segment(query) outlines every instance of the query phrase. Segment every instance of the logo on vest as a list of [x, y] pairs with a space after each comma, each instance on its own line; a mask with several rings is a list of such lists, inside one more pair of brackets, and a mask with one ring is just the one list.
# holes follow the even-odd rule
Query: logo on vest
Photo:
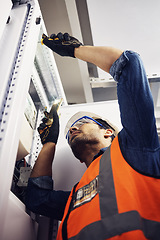
[[94, 179], [88, 184], [81, 188], [77, 190], [78, 191], [74, 193], [73, 198], [73, 206], [72, 210], [90, 201], [95, 197], [98, 192], [98, 177], [97, 177]]

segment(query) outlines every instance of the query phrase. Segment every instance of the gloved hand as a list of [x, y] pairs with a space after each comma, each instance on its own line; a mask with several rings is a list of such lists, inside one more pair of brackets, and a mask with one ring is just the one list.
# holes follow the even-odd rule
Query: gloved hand
[[42, 119], [42, 122], [38, 128], [38, 131], [40, 135], [41, 141], [43, 145], [48, 142], [52, 142], [56, 144], [58, 139], [59, 133], [59, 118], [57, 112], [58, 111], [54, 111], [53, 114], [53, 123], [52, 123], [48, 125], [47, 124], [48, 119], [46, 117]]
[[62, 56], [67, 56], [75, 58], [74, 57], [74, 49], [79, 47], [79, 46], [83, 44], [78, 40], [75, 38], [71, 36], [67, 33], [63, 34], [61, 32], [57, 34], [58, 35], [53, 34], [49, 37], [47, 37], [44, 33], [42, 36], [42, 45], [44, 42], [44, 44], [58, 54]]

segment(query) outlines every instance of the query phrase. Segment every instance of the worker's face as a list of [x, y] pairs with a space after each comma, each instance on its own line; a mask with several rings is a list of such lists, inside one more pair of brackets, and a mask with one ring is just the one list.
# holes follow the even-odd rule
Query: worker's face
[[97, 124], [93, 123], [86, 123], [80, 126], [76, 125], [70, 128], [69, 133], [69, 144], [72, 145], [72, 143], [78, 140], [86, 142], [87, 140], [87, 142], [91, 140], [91, 139], [95, 139], [98, 134], [100, 130], [99, 126]]
[[106, 133], [107, 130], [103, 129], [100, 129], [98, 125], [95, 123], [86, 123], [81, 126], [74, 126], [70, 128], [69, 133], [69, 144], [75, 156], [78, 158], [78, 156], [83, 149], [85, 149], [86, 145], [91, 146], [95, 144], [97, 144], [104, 143], [105, 146], [105, 140], [107, 138]]

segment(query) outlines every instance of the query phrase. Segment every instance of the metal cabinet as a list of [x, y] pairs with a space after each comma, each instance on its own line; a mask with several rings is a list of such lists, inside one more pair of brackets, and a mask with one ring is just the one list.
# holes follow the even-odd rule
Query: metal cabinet
[[49, 107], [54, 99], [57, 98], [62, 97], [64, 101], [63, 105], [66, 104], [66, 99], [53, 55], [46, 47], [41, 45], [40, 41], [41, 33], [46, 31], [43, 21], [38, 3], [39, 2], [35, 0], [29, 1], [20, 1], [12, 4], [12, 2], [7, 1], [1, 6], [8, 11], [6, 11], [9, 16], [7, 23], [3, 24], [1, 32], [1, 38], [0, 53], [1, 57], [0, 74], [1, 75], [0, 82], [0, 154], [0, 190], [1, 194], [0, 201], [0, 239], [4, 240], [38, 239], [38, 227], [37, 223], [33, 221], [27, 213], [24, 204], [10, 191], [14, 168], [18, 149], [21, 127], [25, 109], [25, 105], [28, 93], [34, 98], [34, 97], [38, 96], [38, 100], [35, 104], [37, 110], [36, 123], [40, 119], [38, 115], [41, 114], [41, 109], [45, 107]]

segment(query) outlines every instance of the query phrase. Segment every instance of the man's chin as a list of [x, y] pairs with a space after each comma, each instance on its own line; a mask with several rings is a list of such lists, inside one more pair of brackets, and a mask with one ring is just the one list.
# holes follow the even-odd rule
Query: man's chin
[[80, 157], [84, 149], [84, 144], [82, 144], [83, 142], [79, 140], [77, 136], [77, 139], [75, 136], [74, 139], [71, 140], [70, 145], [71, 149], [73, 153], [76, 158], [80, 159]]
[[79, 142], [78, 138], [75, 137], [77, 136], [73, 136], [69, 143], [69, 144], [72, 150], [72, 148], [77, 148], [79, 144]]
[[78, 135], [73, 135], [75, 136], [72, 136], [69, 142], [70, 146], [74, 140], [77, 136]]

